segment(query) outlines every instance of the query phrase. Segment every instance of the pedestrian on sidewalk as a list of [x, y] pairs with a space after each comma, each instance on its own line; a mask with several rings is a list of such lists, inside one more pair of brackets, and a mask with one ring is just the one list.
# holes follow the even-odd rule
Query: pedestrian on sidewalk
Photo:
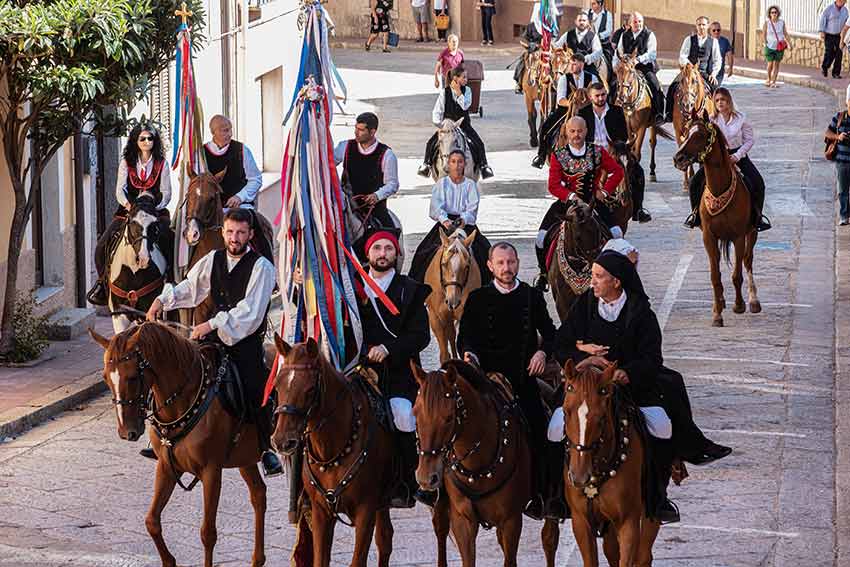
[[840, 75], [843, 55], [842, 50], [842, 39], [848, 27], [847, 22], [850, 13], [846, 5], [846, 0], [836, 0], [826, 8], [821, 15], [819, 26], [819, 34], [824, 43], [824, 56], [821, 68], [823, 76], [827, 77], [830, 66], [832, 66], [832, 78], [841, 79]]
[[365, 44], [365, 50], [369, 51], [374, 40], [382, 33], [384, 34], [383, 41], [383, 52], [390, 52], [388, 43], [390, 28], [390, 11], [393, 6], [393, 0], [370, 0], [371, 24], [370, 31], [370, 35]]
[[496, 14], [496, 0], [481, 0], [476, 4], [481, 13], [482, 31], [482, 38], [481, 45], [494, 45], [494, 39], [492, 25], [492, 19]]
[[767, 63], [767, 79], [764, 85], [771, 88], [778, 88], [777, 81], [780, 64], [784, 56], [784, 52], [791, 49], [791, 44], [788, 39], [790, 34], [785, 22], [781, 17], [781, 9], [776, 5], [771, 5], [767, 11], [767, 18], [763, 26], [762, 31], [765, 39], [764, 52], [765, 59]]
[[734, 45], [729, 39], [722, 35], [722, 28], [719, 21], [715, 21], [710, 24], [709, 30], [710, 36], [717, 41], [721, 56], [721, 69], [717, 78], [718, 85], [722, 85], [723, 78], [733, 76], [734, 58]]
[[[437, 22], [436, 18], [442, 15], [449, 16], [449, 7], [448, 0], [434, 0], [433, 5], [435, 20]], [[435, 22], [435, 27], [437, 30], [438, 41], [447, 41], [448, 29], [440, 29]]]
[[845, 96], [847, 108], [834, 116], [825, 134], [826, 140], [837, 141], [835, 160], [836, 173], [838, 188], [840, 226], [850, 225], [850, 96]]
[[418, 43], [433, 41], [428, 30], [429, 18], [428, 0], [411, 0], [411, 5], [413, 14], [413, 18], [417, 28], [418, 37], [416, 41]]
[[439, 53], [434, 73], [434, 80], [435, 88], [445, 88], [448, 84], [447, 76], [450, 71], [464, 62], [464, 56], [463, 51], [459, 49], [459, 37], [455, 34], [449, 34], [447, 41], [447, 47]]

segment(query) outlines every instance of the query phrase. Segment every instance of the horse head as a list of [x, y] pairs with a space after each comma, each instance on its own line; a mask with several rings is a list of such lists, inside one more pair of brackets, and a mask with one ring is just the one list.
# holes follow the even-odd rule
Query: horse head
[[184, 231], [184, 238], [189, 246], [194, 246], [199, 243], [205, 230], [219, 228], [223, 222], [223, 210], [221, 181], [226, 173], [226, 168], [217, 174], [205, 173], [190, 176], [191, 180], [187, 190], [186, 201], [186, 227]]
[[[309, 424], [322, 419], [326, 393], [330, 385], [329, 374], [338, 374], [323, 357], [315, 340], [309, 337], [306, 342], [290, 346], [276, 333], [275, 344], [279, 355], [283, 357], [283, 362], [279, 365], [277, 374], [274, 379], [274, 388], [277, 394], [278, 406], [275, 412], [275, 428], [271, 439], [273, 447], [283, 454], [290, 456], [296, 451], [307, 430]], [[317, 431], [321, 425], [310, 427], [311, 431]]]
[[620, 65], [616, 71], [618, 83], [617, 103], [621, 106], [628, 107], [634, 107], [638, 102], [641, 90], [641, 77], [636, 68], [637, 61], [635, 57], [626, 55], [620, 59]]
[[604, 445], [612, 440], [615, 429], [612, 396], [616, 386], [614, 378], [616, 363], [603, 370], [585, 363], [574, 366], [572, 360], [568, 360], [564, 367], [564, 399], [562, 408], [564, 413], [564, 429], [566, 448], [569, 452], [569, 464], [568, 477], [571, 484], [577, 488], [595, 485], [602, 479], [595, 478], [593, 468], [594, 460], [604, 459], [608, 456], [599, 454]]
[[154, 198], [146, 194], [142, 194], [136, 200], [128, 214], [125, 230], [125, 239], [132, 248], [135, 254], [135, 261], [140, 269], [147, 269], [154, 250], [157, 246], [159, 235], [158, 213]]
[[684, 133], [682, 142], [673, 158], [675, 167], [683, 171], [695, 163], [703, 163], [715, 146], [715, 142], [719, 139], [722, 140], [722, 135], [719, 131], [710, 121], [708, 112], [704, 110], [701, 117], [694, 112], [684, 126]]
[[438, 157], [435, 166], [437, 178], [448, 175], [448, 156], [455, 150], [460, 150], [465, 154], [466, 160], [466, 172], [471, 171], [473, 164], [466, 137], [463, 133], [460, 127], [464, 119], [462, 116], [459, 120], [444, 119], [438, 128], [437, 132], [438, 138]]
[[440, 281], [445, 297], [445, 302], [449, 310], [453, 311], [459, 307], [464, 298], [464, 293], [471, 271], [473, 260], [470, 248], [477, 234], [477, 229], [468, 236], [463, 229], [458, 228], [448, 237], [441, 229], [439, 232], [442, 244], [440, 255]]
[[552, 71], [555, 76], [567, 73], [570, 60], [571, 60], [573, 53], [572, 49], [565, 47], [563, 48], [556, 48], [552, 50], [551, 63]]

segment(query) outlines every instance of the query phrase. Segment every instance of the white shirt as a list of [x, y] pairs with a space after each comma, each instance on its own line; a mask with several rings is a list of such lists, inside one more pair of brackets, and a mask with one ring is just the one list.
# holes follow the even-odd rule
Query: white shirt
[[[609, 40], [613, 32], [613, 18], [610, 12], [602, 8], [598, 13], [590, 9], [590, 21], [593, 28], [597, 33], [600, 40]], [[599, 27], [602, 21], [603, 14], [607, 14], [604, 30]]]
[[[275, 283], [275, 267], [262, 255], [255, 263], [247, 285], [245, 298], [238, 302], [236, 306], [228, 311], [221, 311], [208, 321], [217, 334], [224, 344], [231, 346], [249, 336], [259, 328], [265, 318]], [[158, 298], [166, 311], [182, 308], [193, 308], [198, 306], [209, 296], [211, 289], [210, 281], [214, 257], [216, 251], [212, 251], [198, 261], [187, 274], [186, 279], [176, 285], [167, 284]], [[240, 258], [232, 258], [228, 253], [227, 258], [228, 271], [233, 270]]]
[[[655, 62], [657, 57], [657, 40], [654, 32], [650, 31], [647, 41], [647, 48], [645, 53], [637, 56], [637, 62], [641, 64], [649, 64]], [[623, 37], [627, 31], [621, 36], [614, 54], [613, 64], [616, 68], [620, 63], [619, 53], [623, 53]], [[643, 32], [644, 27], [639, 33]]]
[[[396, 273], [395, 268], [391, 268], [385, 272], [377, 272], [370, 268], [369, 275], [383, 292], [386, 292], [392, 281]], [[378, 297], [369, 285], [364, 286], [365, 293], [372, 298]]]
[[785, 21], [779, 18], [776, 22], [772, 22], [769, 18], [766, 21], [766, 33], [765, 38], [767, 47], [773, 50], [776, 50], [779, 40], [786, 40], [785, 35]]
[[[594, 37], [591, 46], [591, 52], [585, 55], [585, 64], [594, 64], [602, 58], [603, 56], [602, 46], [598, 34], [594, 33]], [[582, 31], [575, 29], [577, 40], [580, 44], [588, 32], [592, 31], [593, 27], [588, 27], [586, 30]], [[557, 48], [562, 48], [566, 45], [568, 32], [563, 35], [552, 45]]]
[[[383, 156], [381, 164], [384, 184], [375, 193], [379, 200], [383, 200], [395, 194], [399, 190], [398, 165], [397, 157], [389, 146]], [[335, 165], [338, 165], [344, 161], [348, 140], [338, 143], [334, 150], [334, 157]], [[376, 136], [374, 143], [365, 149], [358, 143], [356, 145], [358, 152], [362, 155], [369, 155], [374, 152], [379, 142]]]
[[[444, 118], [445, 106], [445, 89], [440, 91], [440, 92], [432, 112], [432, 121], [436, 126], [440, 126]], [[457, 96], [452, 92], [455, 101], [465, 112], [471, 106], [472, 98], [471, 88], [465, 87], [464, 92]]]
[[594, 143], [604, 148], [608, 146], [608, 141], [609, 137], [607, 132], [607, 128], [605, 124], [605, 117], [609, 109], [608, 103], [606, 104], [601, 115], [597, 114], [594, 107], [593, 113], [595, 122], [594, 135]]
[[480, 199], [480, 193], [475, 181], [466, 177], [459, 183], [453, 182], [449, 176], [445, 176], [436, 182], [432, 189], [429, 217], [441, 223], [449, 219], [449, 215], [458, 215], [467, 225], [475, 225]]
[[727, 123], [722, 114], [718, 113], [716, 117], [712, 118], [712, 122], [720, 129], [724, 136], [730, 149], [739, 148], [733, 155], [738, 159], [743, 159], [753, 147], [755, 141], [753, 128], [743, 113], [735, 111]]
[[413, 7], [420, 8], [426, 5], [427, 4], [427, 0], [411, 0], [411, 4]]
[[433, 3], [433, 9], [436, 11], [441, 11], [445, 9], [447, 0], [434, 0]]
[[[557, 87], [557, 100], [560, 100], [568, 96], [568, 89], [569, 85], [567, 80], [568, 74], [564, 74], [559, 77]], [[585, 85], [585, 70], [583, 70], [577, 75], [572, 75], [574, 84], [576, 89], [580, 88], [584, 88], [589, 85]]]
[[621, 294], [617, 299], [610, 303], [606, 303], [602, 298], [599, 298], [598, 307], [598, 314], [606, 321], [611, 322], [616, 321], [625, 305], [627, 297], [626, 291], [623, 289]]
[[[709, 73], [712, 77], [717, 77], [722, 66], [722, 58], [719, 47], [719, 43], [715, 37], [713, 42], [712, 51], [712, 66]], [[679, 65], [684, 67], [689, 61], [690, 48], [691, 42], [691, 36], [687, 36], [683, 41], [679, 55]], [[708, 38], [708, 34], [704, 37], [697, 36], [698, 47], [703, 47]]]
[[506, 295], [512, 292], [518, 288], [520, 283], [519, 279], [516, 278], [513, 286], [509, 289], [502, 287], [498, 280], [493, 279], [494, 286], [500, 293]]
[[[246, 184], [236, 195], [242, 202], [239, 208], [245, 208], [252, 209], [255, 207], [250, 203], [254, 203], [262, 185], [262, 173], [258, 167], [251, 151], [244, 143], [243, 146], [243, 167], [247, 181]], [[215, 155], [220, 156], [227, 152], [229, 148], [229, 144], [223, 147], [219, 147], [214, 141], [209, 141], [204, 145], [208, 150]]]
[[[119, 165], [115, 193], [118, 203], [128, 210], [131, 208], [127, 195], [128, 173], [128, 165], [123, 158]], [[161, 201], [156, 208], [161, 210], [166, 208], [170, 201], [171, 193], [171, 185], [170, 170], [167, 160], [163, 165], [160, 174], [159, 187], [162, 197]], [[144, 178], [149, 178], [152, 173], [154, 164], [154, 158], [149, 159], [147, 163], [141, 164], [141, 157], [139, 157], [136, 166], [136, 173], [140, 178], [144, 172]], [[146, 190], [139, 194], [148, 194]]]

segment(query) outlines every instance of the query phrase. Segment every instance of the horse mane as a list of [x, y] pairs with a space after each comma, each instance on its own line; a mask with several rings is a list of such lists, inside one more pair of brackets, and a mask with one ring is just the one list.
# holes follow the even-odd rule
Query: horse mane
[[[614, 419], [619, 419], [624, 415], [634, 422], [637, 429], [642, 432], [646, 433], [645, 418], [634, 401], [629, 387], [612, 381], [611, 406]], [[584, 394], [599, 387], [600, 379], [604, 371], [596, 366], [588, 365], [580, 369], [576, 369], [571, 380], [577, 390]]]
[[145, 322], [136, 329], [131, 329], [115, 336], [113, 347], [124, 353], [127, 349], [127, 344], [133, 337], [137, 338], [137, 347], [146, 359], [153, 364], [159, 361], [171, 368], [182, 369], [188, 369], [193, 367], [201, 356], [201, 348], [199, 344], [184, 337], [167, 325], [157, 322]]
[[131, 208], [131, 212], [142, 211], [153, 216], [157, 216], [156, 205], [155, 199], [151, 194], [143, 193], [138, 196]]
[[496, 390], [492, 381], [486, 376], [482, 370], [460, 359], [452, 359], [447, 361], [441, 366], [441, 370], [445, 371], [452, 367], [455, 370], [459, 377], [463, 378], [476, 391], [481, 394], [486, 395], [494, 394]]

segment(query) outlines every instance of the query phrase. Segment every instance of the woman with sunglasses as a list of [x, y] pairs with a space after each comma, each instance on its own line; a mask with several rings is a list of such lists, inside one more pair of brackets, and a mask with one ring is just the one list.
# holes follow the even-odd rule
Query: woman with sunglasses
[[767, 79], [764, 85], [770, 88], [778, 88], [777, 81], [780, 64], [783, 58], [786, 49], [791, 50], [791, 44], [788, 39], [790, 37], [790, 33], [785, 22], [781, 17], [781, 10], [777, 5], [771, 5], [767, 11], [767, 18], [762, 28], [763, 36], [765, 38], [764, 53], [765, 59], [767, 63]]
[[89, 302], [96, 305], [106, 305], [108, 299], [106, 276], [109, 260], [107, 256], [112, 243], [125, 225], [129, 211], [140, 197], [151, 198], [158, 215], [158, 245], [166, 260], [169, 272], [172, 264], [173, 250], [173, 239], [167, 207], [171, 197], [170, 169], [165, 158], [165, 152], [159, 132], [153, 125], [143, 121], [131, 130], [117, 174], [116, 195], [119, 205], [111, 223], [100, 237], [95, 249], [95, 263], [99, 278], [87, 295]]

